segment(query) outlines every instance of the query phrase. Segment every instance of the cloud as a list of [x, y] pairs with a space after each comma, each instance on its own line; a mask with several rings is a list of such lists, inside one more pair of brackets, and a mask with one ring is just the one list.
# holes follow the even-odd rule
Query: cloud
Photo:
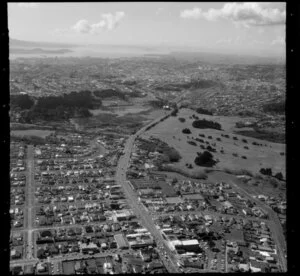
[[190, 10], [184, 10], [180, 12], [180, 17], [187, 19], [197, 19], [202, 17], [203, 15], [203, 13], [201, 9], [196, 7]]
[[17, 3], [18, 7], [29, 8], [35, 8], [39, 7], [40, 4], [38, 3], [18, 3], [18, 5]]
[[285, 38], [281, 36], [279, 36], [271, 42], [271, 45], [285, 45]]
[[119, 11], [114, 14], [110, 13], [100, 15], [102, 19], [97, 23], [91, 24], [89, 24], [87, 20], [83, 19], [79, 20], [71, 29], [79, 33], [88, 34], [96, 34], [100, 32], [100, 31], [104, 29], [108, 30], [112, 30], [116, 28], [124, 17], [125, 13], [121, 11]]
[[158, 15], [165, 9], [161, 7], [156, 10], [156, 15]]
[[285, 3], [275, 3], [275, 5], [272, 3], [257, 3], [253, 2], [239, 3], [232, 2], [234, 3], [226, 3], [222, 8], [218, 9], [210, 9], [207, 11], [203, 11], [199, 8], [196, 7], [190, 10], [184, 10], [180, 12], [180, 17], [187, 19], [196, 19], [203, 18], [210, 21], [215, 21], [221, 19], [226, 19], [231, 21], [237, 24], [241, 24], [246, 27], [253, 26], [280, 25], [285, 24], [286, 14], [285, 7]]
[[83, 19], [84, 20], [80, 20], [72, 27], [76, 32], [83, 33], [89, 33], [91, 31], [91, 27], [88, 22], [87, 20]]

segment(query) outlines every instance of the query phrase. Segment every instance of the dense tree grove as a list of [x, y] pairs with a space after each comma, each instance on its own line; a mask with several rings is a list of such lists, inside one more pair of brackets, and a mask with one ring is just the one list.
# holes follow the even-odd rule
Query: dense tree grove
[[182, 131], [182, 133], [187, 134], [191, 134], [191, 133], [190, 129], [186, 128], [185, 127]]
[[263, 111], [269, 113], [284, 114], [285, 112], [285, 101], [280, 101], [282, 102], [268, 103], [264, 105], [263, 106]]
[[220, 130], [222, 129], [221, 125], [219, 123], [203, 119], [199, 119], [201, 120], [195, 120], [192, 124], [192, 125], [194, 128], [205, 129], [207, 128]]
[[212, 167], [218, 162], [213, 159], [213, 155], [208, 151], [204, 151], [203, 153], [197, 153], [198, 156], [196, 157], [194, 161], [196, 165], [206, 167]]
[[68, 94], [64, 94], [60, 96], [56, 96], [42, 97], [37, 99], [35, 105], [32, 98], [27, 95], [18, 95], [17, 97], [13, 97], [12, 102], [12, 106], [18, 106], [21, 110], [21, 121], [26, 123], [30, 123], [37, 119], [40, 120], [44, 120], [48, 121], [57, 120], [57, 121], [64, 120], [74, 117], [87, 117], [92, 116], [88, 109], [96, 108], [102, 105], [101, 99], [95, 100], [95, 99], [90, 91], [81, 91], [79, 92], [72, 92]]
[[21, 109], [29, 109], [34, 105], [34, 101], [29, 95], [25, 94], [22, 94], [18, 95], [11, 95], [10, 98], [10, 103], [12, 107], [17, 107]]
[[200, 107], [196, 109], [196, 112], [199, 114], [212, 115], [214, 114], [210, 111], [206, 109]]
[[104, 90], [99, 90], [93, 91], [94, 95], [97, 97], [102, 98], [100, 99], [115, 97], [119, 98], [123, 100], [127, 100], [125, 93], [123, 93], [117, 90], [113, 89], [102, 89]]

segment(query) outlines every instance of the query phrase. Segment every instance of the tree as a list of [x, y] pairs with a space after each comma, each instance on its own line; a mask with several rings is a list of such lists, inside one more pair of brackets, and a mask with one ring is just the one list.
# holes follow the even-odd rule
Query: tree
[[172, 162], [178, 162], [181, 158], [180, 154], [174, 149], [171, 149], [166, 152], [166, 153], [169, 158], [169, 161]]
[[213, 159], [213, 155], [208, 151], [204, 151], [203, 153], [196, 153], [199, 155], [194, 159], [195, 164], [199, 166], [210, 167], [214, 166], [214, 165], [218, 162]]
[[280, 172], [278, 173], [276, 173], [274, 177], [278, 179], [279, 180], [283, 180], [284, 179], [282, 173]]
[[177, 116], [178, 110], [176, 107], [171, 113], [171, 116]]
[[272, 176], [272, 169], [270, 168], [261, 168], [260, 171], [261, 174], [265, 175]]

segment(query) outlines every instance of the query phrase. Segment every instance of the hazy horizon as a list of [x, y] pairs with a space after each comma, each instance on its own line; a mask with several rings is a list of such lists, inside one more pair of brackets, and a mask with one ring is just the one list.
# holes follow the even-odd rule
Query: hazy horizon
[[82, 45], [111, 45], [181, 49], [187, 51], [194, 51], [241, 55], [262, 56], [285, 58], [285, 3], [252, 3], [190, 2], [147, 2], [143, 3], [133, 2], [116, 2], [112, 3], [8, 3], [8, 18], [10, 38], [27, 41], [62, 43]]

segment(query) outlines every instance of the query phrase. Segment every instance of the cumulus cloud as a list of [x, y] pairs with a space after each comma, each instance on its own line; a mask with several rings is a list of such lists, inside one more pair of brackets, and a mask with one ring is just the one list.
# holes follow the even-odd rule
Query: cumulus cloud
[[231, 21], [237, 24], [241, 24], [247, 27], [252, 26], [280, 25], [285, 24], [286, 16], [285, 3], [278, 3], [274, 5], [273, 3], [257, 3], [253, 2], [237, 3], [226, 3], [222, 8], [218, 9], [210, 9], [207, 11], [203, 11], [199, 8], [196, 7], [190, 10], [184, 10], [180, 12], [180, 17], [187, 19], [194, 19], [203, 18], [212, 21], [222, 19], [226, 19]]
[[189, 10], [184, 10], [180, 12], [180, 17], [187, 19], [197, 19], [202, 17], [203, 16], [203, 12], [200, 8], [194, 7], [193, 9]]
[[81, 20], [79, 20], [73, 27], [73, 28], [76, 32], [85, 33], [89, 33], [91, 31], [91, 27], [88, 22], [87, 20], [83, 19]]
[[18, 3], [18, 5], [17, 3], [18, 7], [29, 8], [36, 8], [41, 4], [37, 3]]
[[274, 39], [271, 43], [271, 45], [285, 45], [285, 38], [281, 36], [278, 36], [278, 37]]
[[71, 28], [75, 31], [79, 33], [88, 34], [95, 34], [99, 33], [102, 29], [110, 30], [114, 29], [119, 25], [120, 21], [124, 18], [125, 14], [124, 12], [120, 11], [114, 14], [110, 13], [104, 14], [101, 15], [101, 19], [98, 23], [90, 24], [87, 20], [83, 19], [80, 20]]

